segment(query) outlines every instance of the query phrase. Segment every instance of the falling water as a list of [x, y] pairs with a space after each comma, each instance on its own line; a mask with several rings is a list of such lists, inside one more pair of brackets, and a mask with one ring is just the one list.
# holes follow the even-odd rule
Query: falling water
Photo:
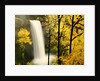
[[[40, 21], [36, 20], [30, 20], [31, 36], [32, 34], [33, 48], [34, 51], [33, 56], [34, 56], [33, 63], [36, 64], [44, 65], [48, 64], [48, 56], [49, 55], [45, 54], [44, 42], [44, 38], [42, 29]], [[55, 57], [50, 55], [50, 64], [51, 62], [54, 58]]]

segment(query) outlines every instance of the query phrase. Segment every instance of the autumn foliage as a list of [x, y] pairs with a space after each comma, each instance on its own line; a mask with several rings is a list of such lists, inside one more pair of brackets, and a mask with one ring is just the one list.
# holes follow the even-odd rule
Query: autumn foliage
[[[32, 41], [30, 29], [29, 23], [28, 25], [28, 20], [39, 20], [41, 22], [44, 36], [45, 49], [45, 53], [47, 54], [51, 54], [55, 55], [56, 58], [57, 59], [52, 62], [52, 65], [84, 65], [84, 15], [30, 15], [24, 16], [20, 15], [22, 16], [16, 16], [16, 48], [16, 60], [17, 58], [16, 64], [23, 64], [22, 63], [21, 61], [26, 58], [26, 60], [25, 64], [28, 65], [32, 64], [29, 57], [31, 57], [30, 54], [33, 54], [29, 51], [34, 51], [30, 49], [32, 49], [32, 44], [35, 44]], [[22, 59], [20, 55], [22, 55], [24, 53], [24, 57], [26, 57]], [[20, 51], [18, 50], [22, 50], [23, 48], [23, 53]], [[17, 63], [17, 62], [19, 59], [20, 57], [20, 61]], [[60, 61], [60, 63], [58, 63], [58, 58]], [[59, 57], [58, 55], [59, 53]], [[20, 22], [17, 22], [18, 21]]]
[[84, 52], [83, 45], [78, 45], [77, 48], [72, 51], [72, 53], [66, 56], [66, 55], [60, 57], [61, 63], [63, 65], [83, 65], [84, 63]]
[[17, 42], [20, 46], [21, 48], [25, 48], [25, 44], [27, 43], [31, 45], [32, 43], [32, 42], [29, 36], [30, 32], [26, 29], [25, 28], [21, 28], [18, 33], [18, 37]]

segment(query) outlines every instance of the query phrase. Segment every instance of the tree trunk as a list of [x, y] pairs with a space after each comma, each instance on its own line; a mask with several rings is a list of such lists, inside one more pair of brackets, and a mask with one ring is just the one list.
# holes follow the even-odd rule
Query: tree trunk
[[74, 15], [72, 15], [72, 25], [70, 37], [70, 48], [69, 53], [71, 53], [72, 45], [72, 38], [74, 26]]
[[60, 64], [59, 55], [60, 57], [60, 22], [61, 18], [60, 20], [60, 15], [58, 15], [58, 64]]
[[49, 66], [49, 62], [50, 50], [50, 39], [51, 41], [50, 32], [50, 28], [49, 31], [49, 39], [48, 43], [49, 41], [48, 50], [48, 64]]

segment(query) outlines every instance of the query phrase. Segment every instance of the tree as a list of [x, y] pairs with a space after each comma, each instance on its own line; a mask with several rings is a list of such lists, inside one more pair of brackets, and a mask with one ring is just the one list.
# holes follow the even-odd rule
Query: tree
[[[21, 28], [17, 34], [17, 41], [16, 42], [19, 46], [21, 50], [21, 56], [22, 58], [21, 59], [23, 60], [22, 64], [25, 64], [24, 60], [26, 59], [24, 59], [25, 53], [24, 55], [25, 49], [27, 44], [32, 45], [32, 42], [29, 36], [30, 34], [30, 33], [27, 29], [23, 28]], [[17, 52], [16, 54], [18, 55]], [[17, 57], [16, 56], [16, 58], [17, 58]], [[18, 60], [19, 60], [19, 59], [18, 58]]]
[[49, 48], [48, 51], [48, 64], [49, 66], [49, 62], [50, 52], [50, 42], [51, 38], [50, 33], [51, 30], [49, 28], [49, 37], [48, 41], [49, 39], [48, 43], [49, 41], [48, 48]]
[[[83, 30], [82, 26], [83, 27], [84, 27], [84, 23], [82, 23], [80, 22], [84, 20], [84, 17], [80, 15], [78, 17], [77, 14], [75, 19], [75, 15], [72, 15], [72, 23], [71, 27], [72, 25], [71, 29], [70, 40], [70, 48], [69, 53], [71, 53], [72, 47], [72, 41], [77, 38], [77, 37], [82, 35], [83, 33], [83, 32], [79, 34], [78, 32], [79, 30]], [[72, 38], [74, 29], [75, 27], [76, 33], [79, 35], [77, 35], [73, 37]]]
[[61, 20], [63, 16], [62, 14], [60, 18], [60, 15], [58, 15], [58, 64], [60, 64], [59, 55], [60, 57], [60, 26]]
[[45, 18], [45, 20], [42, 24], [43, 27], [44, 25], [44, 31], [45, 45], [46, 52], [48, 55], [48, 64], [49, 66], [49, 62], [50, 56], [49, 58], [50, 52], [52, 54], [56, 54], [57, 49], [56, 51], [57, 45], [57, 15], [46, 15]]
[[69, 53], [71, 53], [71, 50], [72, 46], [71, 48], [72, 44], [72, 38], [74, 25], [73, 22], [74, 24], [74, 15], [72, 15], [72, 25], [70, 37], [70, 48]]

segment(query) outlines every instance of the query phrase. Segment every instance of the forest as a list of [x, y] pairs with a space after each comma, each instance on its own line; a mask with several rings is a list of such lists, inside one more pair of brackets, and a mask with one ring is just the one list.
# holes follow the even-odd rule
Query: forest
[[[32, 62], [32, 59], [34, 59], [33, 50], [34, 52], [33, 48], [34, 42], [32, 40], [30, 25], [30, 21], [28, 20], [36, 20], [40, 21], [42, 27], [44, 38], [44, 42], [45, 54], [49, 55], [47, 59], [48, 63], [47, 65], [84, 65], [84, 15], [15, 15], [15, 65], [37, 65]], [[50, 56], [50, 55], [52, 55], [56, 58], [50, 63], [49, 64]]]

